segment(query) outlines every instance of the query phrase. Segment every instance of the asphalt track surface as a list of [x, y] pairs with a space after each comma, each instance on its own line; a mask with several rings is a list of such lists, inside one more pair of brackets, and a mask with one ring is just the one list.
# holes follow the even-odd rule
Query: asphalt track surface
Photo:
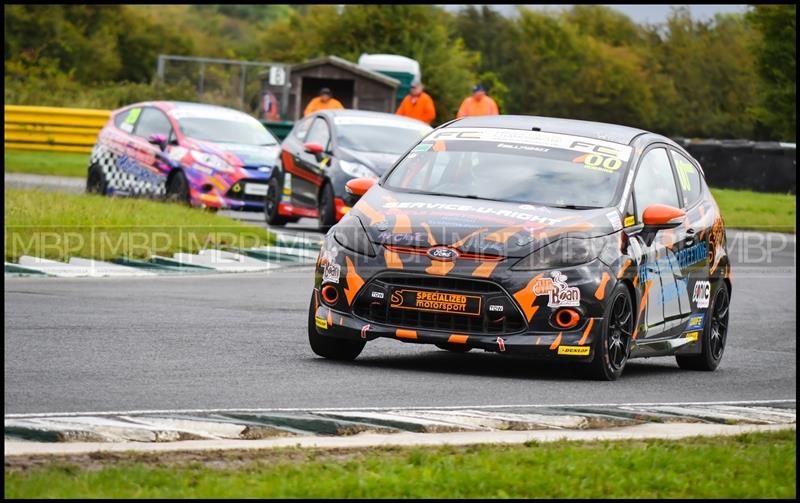
[[[620, 381], [611, 383], [588, 381], [576, 375], [576, 367], [536, 363], [528, 360], [475, 351], [465, 354], [451, 354], [433, 347], [390, 340], [371, 341], [356, 362], [342, 363], [317, 358], [307, 343], [307, 312], [313, 280], [310, 266], [253, 274], [226, 274], [186, 277], [128, 278], [5, 278], [5, 413], [23, 413], [230, 408], [272, 408], [462, 406], [533, 404], [583, 404], [792, 399], [796, 397], [796, 256], [794, 236], [774, 235], [767, 242], [762, 234], [728, 233], [739, 239], [734, 247], [734, 286], [728, 344], [721, 367], [713, 373], [680, 370], [672, 357], [630, 361]], [[758, 257], [760, 242], [770, 246], [768, 265]], [[292, 232], [314, 229], [301, 223]]]

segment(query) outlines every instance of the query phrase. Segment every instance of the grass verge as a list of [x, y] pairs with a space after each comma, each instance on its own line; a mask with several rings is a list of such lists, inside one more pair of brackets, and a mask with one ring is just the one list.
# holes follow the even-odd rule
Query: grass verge
[[72, 257], [92, 258], [102, 260], [124, 257], [145, 259], [154, 254], [171, 256], [175, 252], [195, 253], [203, 248], [216, 247], [252, 247], [275, 243], [275, 235], [262, 228], [231, 220], [200, 209], [135, 198], [111, 198], [94, 195], [76, 195], [18, 189], [6, 189], [4, 213], [5, 223], [5, 260], [13, 262], [22, 254], [64, 261]]
[[762, 193], [749, 191], [711, 188], [711, 191], [720, 208], [726, 227], [731, 228], [751, 229], [763, 231], [782, 232], [796, 232], [796, 196], [791, 194], [782, 194]]
[[[719, 205], [727, 226], [731, 228], [753, 229], [780, 232], [796, 232], [796, 196], [791, 194], [782, 194], [764, 193], [740, 190], [711, 188], [712, 193]], [[4, 154], [5, 164], [5, 171], [47, 175], [86, 177], [89, 154], [5, 150]]]
[[30, 151], [4, 150], [4, 160], [5, 172], [13, 172], [43, 175], [86, 177], [90, 154], [86, 153], [74, 153]]
[[109, 455], [99, 454], [77, 465], [75, 459], [15, 466], [6, 459], [5, 498], [197, 498], [257, 497], [262, 498], [373, 498], [396, 497], [437, 498], [794, 498], [796, 494], [796, 430], [784, 430], [776, 432], [754, 433], [730, 437], [701, 437], [679, 440], [532, 443], [517, 446], [497, 445], [427, 448], [388, 448], [328, 451], [295, 449], [193, 453]]

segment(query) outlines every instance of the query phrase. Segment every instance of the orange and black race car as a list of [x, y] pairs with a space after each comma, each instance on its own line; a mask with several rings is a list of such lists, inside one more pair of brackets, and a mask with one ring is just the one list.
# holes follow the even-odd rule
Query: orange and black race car
[[731, 294], [731, 276], [722, 218], [698, 163], [673, 140], [646, 131], [610, 124], [527, 116], [492, 116], [458, 119], [435, 129], [408, 151], [381, 179], [353, 179], [346, 186], [357, 203], [327, 234], [316, 265], [315, 285], [310, 302], [308, 328], [311, 349], [325, 358], [354, 360], [368, 341], [382, 336], [410, 343], [428, 343], [456, 353], [476, 349], [548, 359], [586, 362], [590, 374], [605, 381], [619, 378], [629, 358], [674, 355], [681, 368], [713, 370], [720, 364], [725, 346]]

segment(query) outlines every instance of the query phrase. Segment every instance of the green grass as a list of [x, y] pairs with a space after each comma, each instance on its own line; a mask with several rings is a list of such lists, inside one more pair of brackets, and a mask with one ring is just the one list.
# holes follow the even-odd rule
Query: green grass
[[796, 226], [796, 195], [790, 194], [778, 194], [726, 189], [716, 189], [712, 188], [711, 191], [720, 208], [726, 227], [781, 232], [795, 232]]
[[350, 451], [295, 450], [209, 453], [186, 458], [180, 464], [164, 455], [132, 455], [129, 459], [114, 455], [95, 455], [78, 464], [61, 461], [42, 464], [28, 463], [26, 468], [16, 469], [6, 461], [5, 498], [214, 498], [247, 497], [270, 498], [508, 498], [794, 498], [796, 494], [796, 431], [784, 430], [780, 432], [748, 434], [732, 437], [703, 437], [681, 440], [534, 443], [517, 446], [486, 445], [465, 447], [416, 448], [385, 448]]
[[[710, 189], [719, 205], [727, 227], [732, 228], [753, 229], [783, 232], [794, 232], [796, 227], [796, 196], [789, 194], [778, 194], [726, 189]], [[10, 172], [20, 172], [36, 174], [85, 177], [89, 154], [80, 154], [49, 152], [15, 151], [6, 150], [4, 155], [5, 159], [5, 171]]]
[[63, 176], [86, 177], [90, 154], [86, 153], [73, 153], [30, 151], [4, 150], [4, 158], [5, 172], [14, 172], [43, 175], [54, 175]]
[[197, 208], [133, 198], [112, 198], [93, 195], [76, 195], [7, 188], [4, 193], [5, 201], [5, 260], [13, 262], [21, 255], [30, 255], [58, 260], [67, 260], [71, 257], [92, 258], [106, 260], [120, 257], [147, 258], [153, 254], [170, 256], [175, 252], [194, 252], [209, 247], [253, 247], [274, 243], [274, 235], [262, 228], [244, 224]]

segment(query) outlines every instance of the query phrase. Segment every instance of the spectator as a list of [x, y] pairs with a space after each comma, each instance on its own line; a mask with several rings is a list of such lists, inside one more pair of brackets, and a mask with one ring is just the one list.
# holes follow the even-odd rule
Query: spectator
[[279, 106], [277, 99], [273, 93], [269, 91], [265, 91], [262, 97], [261, 108], [263, 119], [269, 121], [280, 121]]
[[328, 88], [322, 88], [319, 93], [319, 96], [312, 99], [304, 110], [304, 117], [320, 110], [333, 109], [345, 109], [339, 101], [332, 97], [331, 90]]
[[469, 116], [498, 115], [499, 111], [495, 101], [487, 95], [485, 89], [482, 85], [479, 84], [473, 87], [472, 96], [467, 97], [462, 103], [457, 114], [457, 118]]
[[422, 83], [418, 81], [414, 81], [411, 86], [410, 94], [405, 96], [395, 114], [416, 119], [429, 124], [435, 119], [436, 113], [434, 103], [430, 95], [423, 91], [424, 87]]

